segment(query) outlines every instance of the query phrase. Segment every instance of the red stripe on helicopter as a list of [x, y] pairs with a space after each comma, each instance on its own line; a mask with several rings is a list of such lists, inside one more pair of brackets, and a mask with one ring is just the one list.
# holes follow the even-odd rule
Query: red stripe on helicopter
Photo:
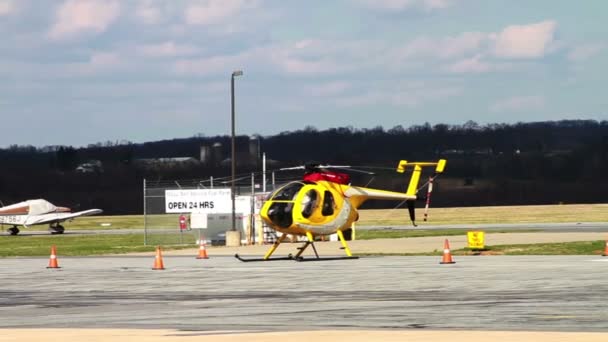
[[341, 184], [350, 184], [350, 177], [348, 174], [335, 172], [322, 172], [324, 173], [316, 172], [312, 173], [306, 174], [303, 176], [303, 180], [308, 181], [314, 182], [321, 181], [328, 181]]

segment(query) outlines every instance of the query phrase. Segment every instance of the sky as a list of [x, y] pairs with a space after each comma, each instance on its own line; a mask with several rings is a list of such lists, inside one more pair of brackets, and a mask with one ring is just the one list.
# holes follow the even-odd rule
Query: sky
[[322, 130], [334, 127], [367, 128], [441, 124], [460, 125], [471, 120], [481, 125], [571, 119], [608, 120], [606, 81], [608, 73], [608, 1], [530, 0], [177, 0], [0, 0], [0, 148], [16, 145], [48, 146], [55, 145], [85, 146], [98, 143], [127, 141], [137, 143], [167, 139], [231, 134], [231, 74], [240, 69], [244, 74], [235, 78], [235, 134], [268, 136], [311, 127]]

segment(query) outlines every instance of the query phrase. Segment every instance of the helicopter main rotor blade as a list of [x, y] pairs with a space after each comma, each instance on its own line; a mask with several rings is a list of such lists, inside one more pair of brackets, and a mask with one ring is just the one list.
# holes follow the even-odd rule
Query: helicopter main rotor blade
[[348, 168], [348, 171], [352, 171], [353, 172], [366, 174], [371, 175], [375, 175], [375, 173], [370, 171], [360, 170], [358, 169]]
[[294, 166], [296, 167], [291, 167], [281, 168], [278, 170], [291, 170], [304, 169], [304, 166]]
[[350, 168], [350, 166], [346, 165], [317, 165], [318, 168]]
[[353, 169], [350, 165], [331, 165], [311, 164], [305, 165], [280, 168], [279, 171], [295, 170], [299, 170], [304, 169], [310, 171], [330, 169], [341, 169], [364, 174], [374, 175], [374, 172], [357, 169]]
[[320, 165], [317, 167], [322, 168], [342, 169], [349, 171], [372, 175], [375, 174], [374, 172], [357, 169], [352, 168], [352, 166], [346, 165]]

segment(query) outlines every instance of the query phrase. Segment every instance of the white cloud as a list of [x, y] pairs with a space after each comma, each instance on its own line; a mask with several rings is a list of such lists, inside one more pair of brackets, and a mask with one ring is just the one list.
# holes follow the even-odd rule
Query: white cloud
[[506, 27], [499, 33], [491, 36], [495, 40], [494, 52], [497, 57], [508, 58], [536, 58], [543, 57], [548, 51], [554, 41], [554, 35], [557, 25], [556, 21], [550, 20], [528, 25], [514, 25]]
[[12, 0], [0, 0], [0, 16], [7, 15], [8, 15], [16, 11], [16, 5], [14, 1]]
[[433, 57], [445, 59], [450, 58], [459, 57], [468, 53], [479, 51], [487, 38], [487, 34], [476, 32], [465, 32], [456, 36], [450, 36], [436, 39], [424, 37], [419, 37], [413, 40], [400, 50], [399, 55], [405, 58], [414, 57]]
[[311, 74], [333, 74], [338, 72], [351, 71], [356, 69], [360, 71], [378, 62], [384, 68], [386, 64], [381, 62], [382, 58], [369, 58], [370, 54], [381, 55], [385, 47], [372, 41], [351, 41], [303, 39], [294, 43], [269, 46], [258, 50], [259, 57], [265, 63], [271, 63], [272, 66], [290, 74], [306, 75]]
[[102, 73], [116, 72], [117, 70], [126, 66], [125, 62], [117, 52], [111, 52], [102, 51], [98, 52], [95, 52], [91, 54], [87, 62], [72, 63], [66, 64], [62, 66], [58, 66], [56, 71], [60, 72], [63, 77], [73, 78], [76, 77], [87, 77], [96, 75]]
[[238, 56], [216, 56], [193, 59], [181, 59], [176, 61], [173, 66], [173, 70], [178, 74], [182, 74], [189, 75], [193, 74], [202, 75], [214, 75], [222, 73], [226, 73], [227, 74], [237, 66], [243, 65], [242, 64], [243, 57], [236, 55]]
[[556, 44], [553, 37], [557, 24], [553, 21], [545, 21], [528, 25], [512, 26], [505, 27], [502, 31], [497, 33], [471, 32], [464, 32], [458, 35], [434, 38], [420, 37], [414, 39], [398, 50], [397, 56], [402, 59], [421, 58], [435, 58], [447, 60], [457, 58], [468, 57], [450, 65], [453, 72], [466, 72], [470, 71], [481, 72], [492, 69], [490, 63], [482, 61], [480, 55], [492, 55], [499, 58], [539, 58], [545, 56]]
[[343, 70], [345, 65], [338, 63], [331, 58], [324, 58], [309, 60], [289, 55], [288, 51], [284, 50], [276, 50], [274, 54], [271, 57], [272, 62], [286, 72], [292, 74], [327, 74], [336, 72], [340, 70]]
[[[333, 74], [341, 72], [351, 72], [356, 71], [360, 72], [371, 67], [379, 67], [386, 68], [386, 60], [389, 51], [388, 45], [374, 41], [350, 40], [352, 41], [306, 39], [293, 43], [277, 45], [266, 48], [262, 52], [266, 54], [274, 67], [290, 74], [308, 75], [315, 74]], [[369, 58], [372, 54], [376, 58]]]
[[91, 55], [89, 64], [92, 66], [101, 67], [115, 66], [120, 64], [120, 59], [118, 54], [111, 52], [98, 52], [100, 53], [95, 53]]
[[333, 82], [330, 82], [318, 84], [309, 87], [307, 92], [312, 96], [317, 96], [321, 97], [330, 96], [334, 96], [342, 93], [350, 88], [351, 88], [351, 84], [347, 82], [341, 81], [337, 81]]
[[427, 10], [444, 9], [452, 5], [456, 0], [355, 0], [355, 1], [364, 5], [369, 8], [391, 11], [399, 11], [411, 9], [415, 8]]
[[163, 43], [157, 44], [153, 44], [140, 46], [137, 50], [142, 54], [149, 57], [166, 57], [185, 56], [195, 54], [200, 50], [196, 46], [190, 45], [185, 45], [177, 44], [172, 41], [168, 41]]
[[389, 105], [397, 107], [403, 107], [414, 108], [429, 102], [435, 102], [462, 94], [463, 90], [460, 86], [440, 86], [429, 84], [408, 84], [402, 85], [398, 84], [390, 84], [391, 88], [380, 89], [369, 91], [365, 91], [354, 96], [337, 97], [335, 101], [338, 106], [347, 107]]
[[245, 9], [252, 8], [257, 6], [257, 0], [200, 0], [186, 8], [184, 14], [186, 23], [192, 25], [211, 25], [221, 23]]
[[447, 68], [448, 71], [454, 73], [480, 73], [487, 72], [493, 69], [493, 66], [489, 63], [482, 60], [482, 56], [478, 54], [472, 57], [461, 60], [449, 65]]
[[545, 100], [543, 96], [517, 96], [499, 101], [490, 106], [490, 110], [494, 112], [517, 111], [532, 110], [536, 110], [544, 108], [545, 104]]
[[86, 32], [100, 33], [105, 31], [109, 26], [120, 14], [121, 9], [119, 1], [111, 0], [67, 0], [57, 9], [55, 22], [49, 33], [50, 37], [54, 39], [58, 39]]
[[584, 61], [596, 55], [604, 48], [603, 44], [595, 43], [589, 43], [591, 44], [586, 44], [574, 47], [571, 50], [568, 54], [568, 59], [572, 61]]
[[161, 10], [153, 0], [143, 0], [139, 1], [135, 11], [135, 15], [143, 22], [147, 24], [154, 24], [160, 22], [162, 14]]
[[[173, 70], [179, 74], [191, 74], [208, 75], [228, 72], [235, 68], [247, 68], [250, 64], [259, 69], [265, 69], [272, 73], [277, 71], [295, 75], [307, 75], [332, 74], [360, 66], [357, 61], [345, 62], [341, 57], [345, 50], [338, 55], [338, 49], [334, 48], [324, 51], [318, 49], [328, 42], [310, 40], [312, 41], [302, 41], [290, 44], [261, 46], [233, 55], [220, 55], [190, 59], [181, 59], [175, 62]], [[334, 44], [340, 45], [339, 41]]]
[[[405, 61], [422, 61], [427, 65], [433, 62], [428, 59], [436, 59], [448, 61], [448, 64], [438, 69], [453, 73], [479, 73], [510, 69], [512, 65], [499, 60], [507, 58], [540, 58], [555, 50], [557, 43], [553, 38], [557, 24], [553, 21], [545, 21], [528, 25], [508, 26], [498, 33], [472, 32], [464, 32], [457, 35], [441, 37], [418, 37], [401, 47], [391, 51], [399, 64]], [[580, 51], [581, 55], [587, 52], [596, 52], [592, 51]]]

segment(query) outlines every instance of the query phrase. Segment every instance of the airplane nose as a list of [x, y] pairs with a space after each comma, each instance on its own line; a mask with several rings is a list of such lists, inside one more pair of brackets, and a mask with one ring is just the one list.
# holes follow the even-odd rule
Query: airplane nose
[[59, 212], [71, 212], [71, 208], [65, 207], [58, 207], [57, 210]]

